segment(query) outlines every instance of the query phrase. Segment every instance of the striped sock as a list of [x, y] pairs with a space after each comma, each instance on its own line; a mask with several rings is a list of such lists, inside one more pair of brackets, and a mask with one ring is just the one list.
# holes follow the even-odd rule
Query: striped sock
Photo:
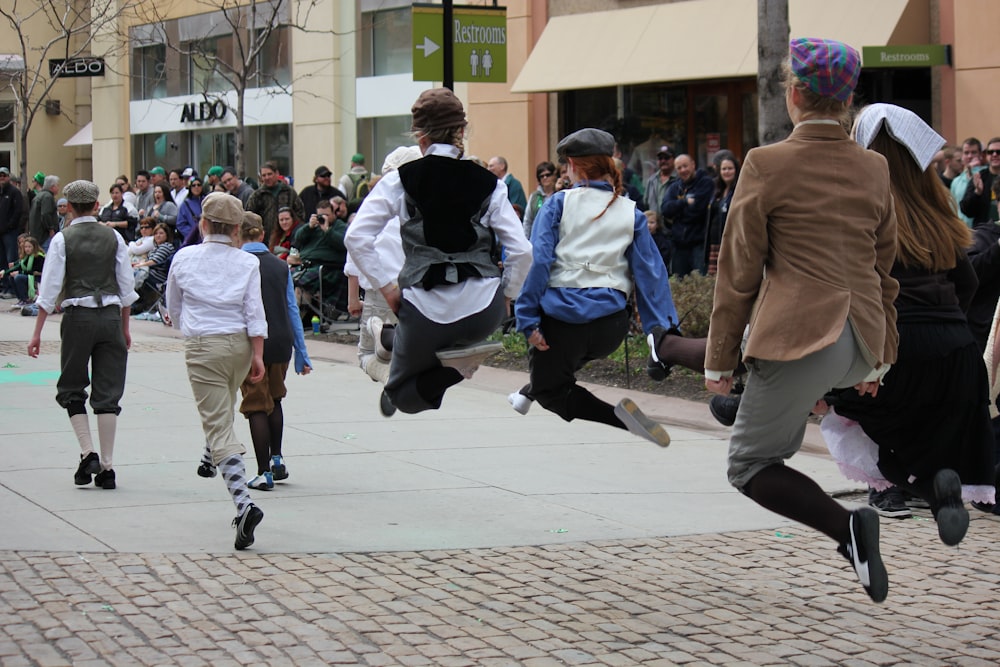
[[223, 460], [218, 467], [236, 506], [238, 515], [241, 516], [251, 501], [248, 489], [244, 461], [242, 455], [234, 455]]
[[205, 447], [200, 463], [207, 466], [214, 468], [215, 466], [213, 460], [209, 443], [206, 440]]

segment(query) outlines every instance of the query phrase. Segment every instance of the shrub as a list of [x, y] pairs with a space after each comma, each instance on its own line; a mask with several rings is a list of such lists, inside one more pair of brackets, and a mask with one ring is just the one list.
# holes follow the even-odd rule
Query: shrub
[[707, 337], [713, 303], [715, 280], [714, 276], [702, 276], [696, 272], [681, 280], [675, 276], [670, 278], [670, 284], [675, 306], [681, 321], [681, 329], [684, 335], [691, 338]]

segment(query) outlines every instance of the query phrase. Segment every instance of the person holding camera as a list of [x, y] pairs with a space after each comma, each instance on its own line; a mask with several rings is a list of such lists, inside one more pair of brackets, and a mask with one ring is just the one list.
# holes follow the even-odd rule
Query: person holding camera
[[308, 221], [294, 234], [292, 246], [298, 250], [301, 267], [293, 276], [300, 304], [309, 301], [302, 292], [310, 295], [319, 291], [322, 266], [323, 298], [341, 312], [346, 312], [346, 280], [343, 273], [347, 252], [344, 242], [347, 225], [346, 221], [335, 215], [334, 210], [346, 215], [346, 201], [340, 197], [334, 197], [333, 201], [323, 200], [317, 204], [317, 212], [309, 217]]

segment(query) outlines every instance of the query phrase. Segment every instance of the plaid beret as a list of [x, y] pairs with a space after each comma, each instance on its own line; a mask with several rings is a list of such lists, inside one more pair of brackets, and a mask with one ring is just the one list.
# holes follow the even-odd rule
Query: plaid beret
[[856, 50], [842, 42], [813, 38], [798, 38], [790, 42], [790, 64], [793, 72], [810, 90], [824, 97], [831, 97], [845, 103], [856, 88], [861, 66], [860, 56]]
[[100, 188], [92, 182], [84, 180], [77, 180], [68, 184], [63, 188], [62, 193], [69, 203], [82, 204], [91, 204], [97, 202], [100, 195]]

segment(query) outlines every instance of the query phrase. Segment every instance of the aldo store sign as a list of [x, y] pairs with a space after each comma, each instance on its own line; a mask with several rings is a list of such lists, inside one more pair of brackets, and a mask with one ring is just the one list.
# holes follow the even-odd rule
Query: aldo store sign
[[228, 108], [224, 100], [217, 99], [213, 101], [190, 102], [183, 105], [180, 119], [180, 123], [199, 122], [221, 121], [227, 116]]

